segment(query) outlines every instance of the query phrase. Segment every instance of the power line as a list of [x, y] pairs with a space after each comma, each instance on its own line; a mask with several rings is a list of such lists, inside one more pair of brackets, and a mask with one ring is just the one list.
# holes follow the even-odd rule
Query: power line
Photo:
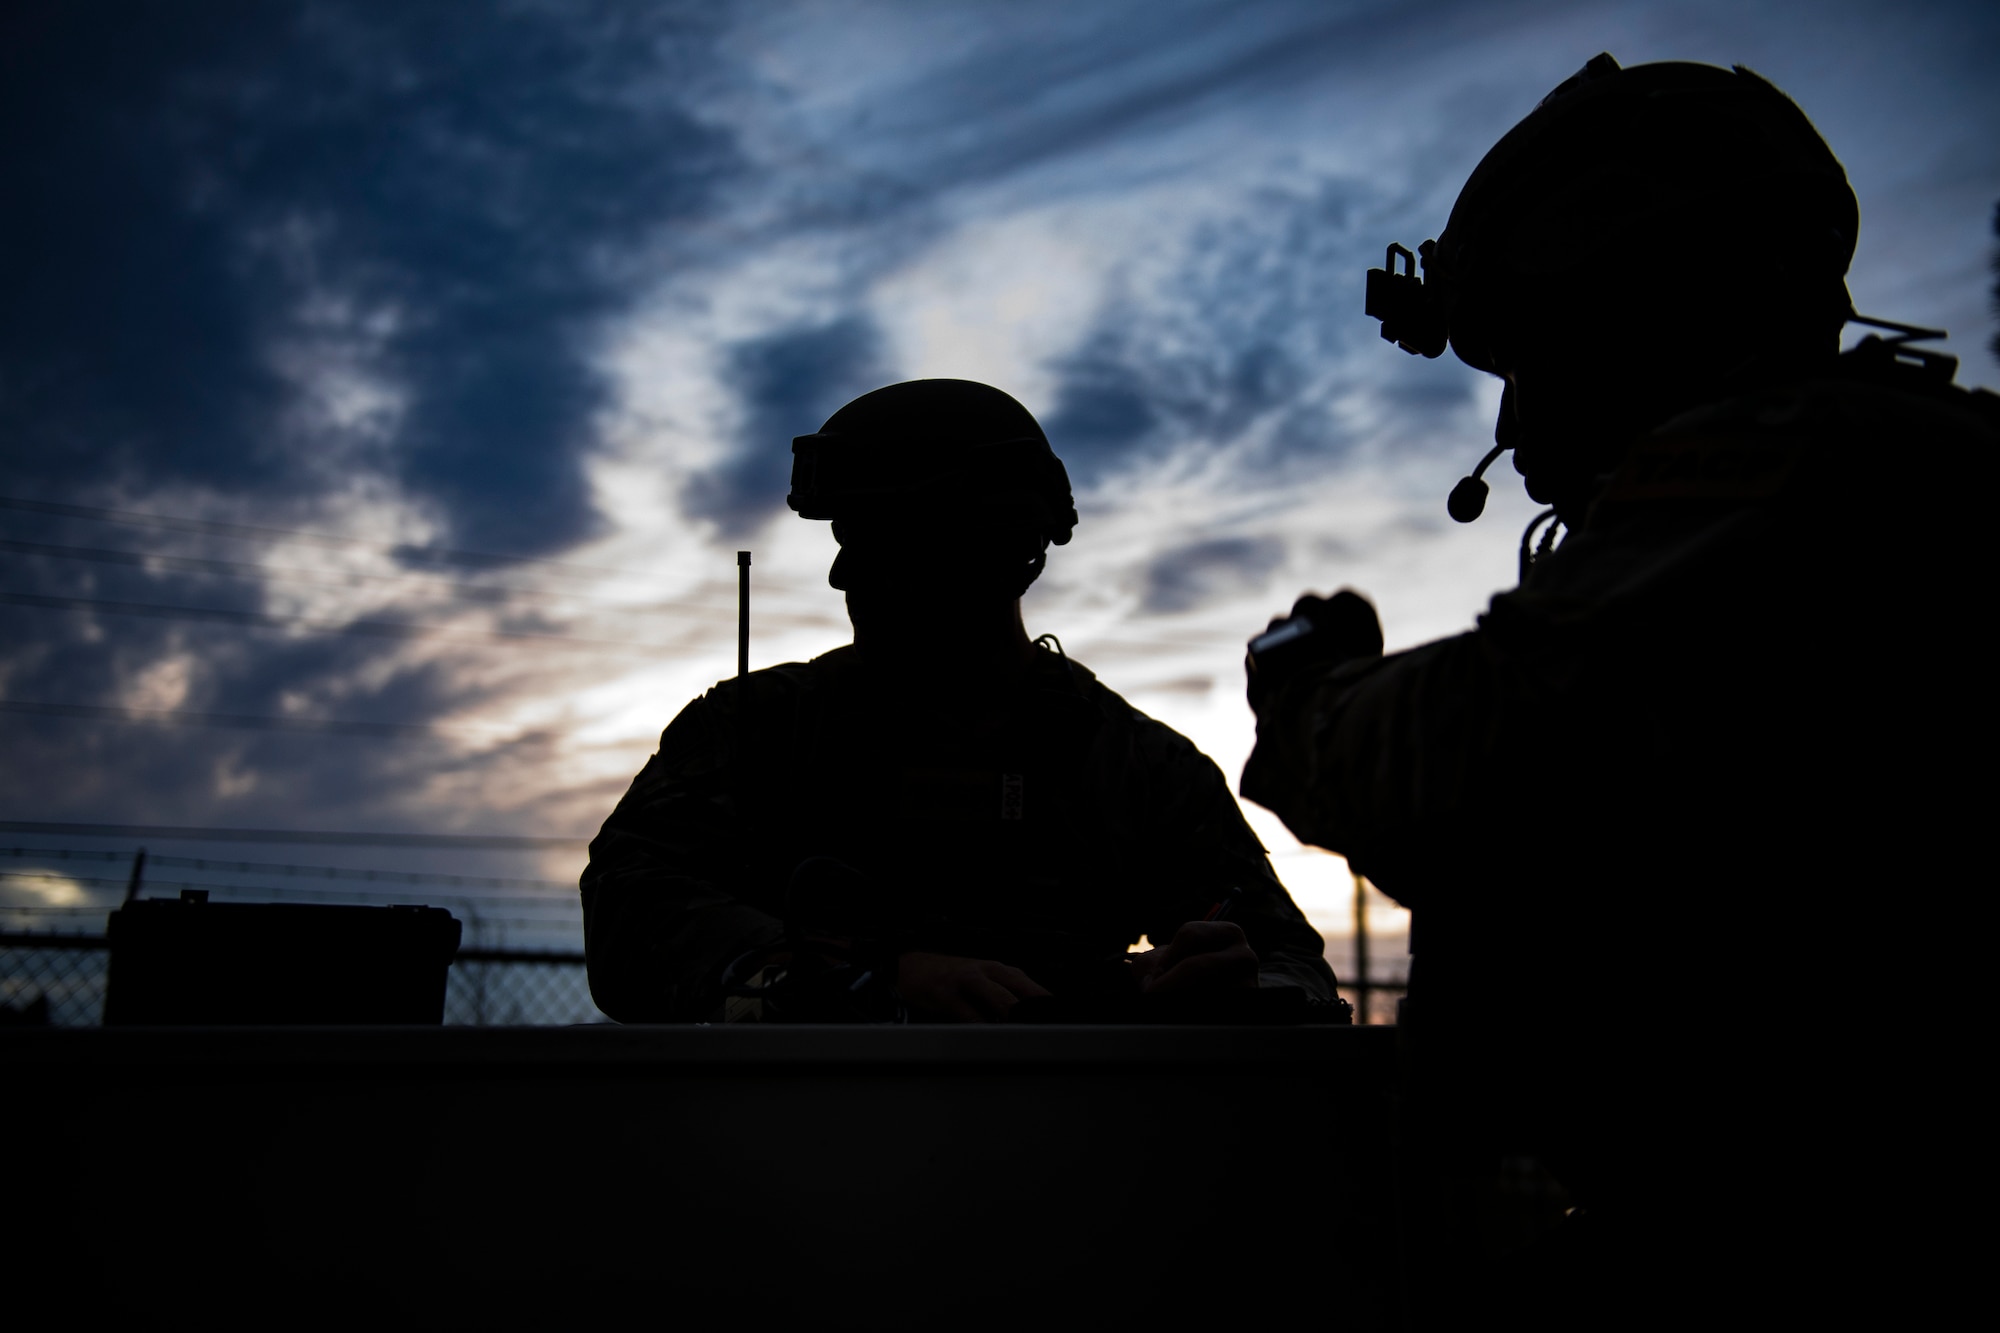
[[[88, 547], [0, 538], [0, 552], [113, 565], [151, 571], [158, 568], [179, 572], [262, 582], [277, 581], [322, 587], [352, 587], [366, 582], [407, 584], [413, 579], [428, 580], [468, 599], [487, 602], [503, 600], [510, 596], [570, 597], [574, 594], [550, 594], [489, 584], [469, 584], [443, 580], [426, 573], [381, 574], [350, 570], [337, 578], [282, 566], [274, 567], [248, 562], [184, 556], [112, 548]], [[723, 608], [704, 608], [723, 612]]]
[[86, 612], [226, 624], [244, 628], [275, 629], [306, 628], [318, 633], [410, 640], [432, 637], [465, 640], [536, 644], [658, 654], [681, 651], [676, 646], [586, 639], [565, 636], [503, 631], [471, 631], [404, 622], [354, 621], [339, 623], [257, 612], [9, 592], [0, 592], [0, 604], [65, 612]]
[[436, 725], [211, 713], [186, 710], [144, 709], [0, 699], [0, 714], [55, 717], [79, 720], [136, 723], [168, 726], [297, 733], [375, 738], [448, 738], [456, 733]]
[[[634, 604], [569, 592], [558, 593], [488, 584], [471, 584], [445, 580], [426, 574], [381, 574], [353, 571], [333, 579], [308, 571], [243, 562], [0, 538], [0, 552], [113, 565], [150, 571], [154, 568], [240, 580], [260, 584], [276, 583], [318, 587], [349, 588], [366, 583], [406, 585], [413, 579], [423, 579], [461, 599], [483, 606], [501, 606], [521, 598], [573, 606], [580, 602], [617, 614], [691, 614], [726, 619], [736, 614], [730, 607], [683, 601], [659, 601]], [[818, 628], [831, 623], [827, 617], [765, 613], [760, 620]]]
[[582, 566], [541, 557], [402, 545], [386, 547], [356, 538], [204, 519], [194, 519], [80, 505], [0, 496], [0, 508], [166, 531], [219, 535], [248, 540], [289, 542], [339, 548], [364, 549], [406, 560], [429, 560], [437, 563], [489, 567], [533, 564], [595, 577], [636, 577], [625, 572]]
[[550, 734], [547, 728], [513, 729], [494, 723], [434, 724], [373, 722], [369, 721], [213, 713], [190, 710], [147, 709], [0, 699], [0, 714], [163, 726], [331, 735], [383, 739], [499, 739], [511, 742]]
[[580, 850], [588, 846], [589, 837], [567, 836], [320, 831], [42, 821], [0, 820], [0, 832], [59, 836], [109, 838], [132, 841], [171, 840], [308, 845], [377, 846], [416, 848], [483, 850]]

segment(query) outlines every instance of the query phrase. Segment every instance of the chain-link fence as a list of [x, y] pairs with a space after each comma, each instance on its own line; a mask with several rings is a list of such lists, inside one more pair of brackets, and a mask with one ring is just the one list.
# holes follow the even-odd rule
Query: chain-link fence
[[[443, 870], [295, 864], [114, 849], [0, 846], [0, 1022], [87, 1026], [101, 1022], [105, 984], [107, 915], [142, 888], [155, 895], [193, 892], [217, 901], [286, 901], [362, 905], [412, 900], [448, 909], [464, 923], [463, 942], [449, 974], [444, 1021], [457, 1025], [557, 1025], [607, 1021], [591, 1002], [581, 950], [581, 903], [571, 883]], [[1323, 921], [1327, 955], [1358, 1023], [1394, 1024], [1408, 968], [1406, 922], [1372, 886], [1355, 878], [1351, 929], [1333, 930]]]
[[[592, 1003], [582, 953], [469, 948], [460, 950], [449, 972], [444, 1019], [446, 1024], [476, 1026], [561, 1025], [610, 1021]], [[109, 953], [103, 935], [0, 931], [0, 1022], [93, 1027], [101, 1022]], [[1372, 983], [1363, 994], [1360, 988], [1343, 986], [1339, 993], [1355, 1005], [1356, 1022], [1395, 1023], [1401, 983]]]
[[66, 1026], [94, 1026], [101, 1022], [107, 975], [108, 951], [102, 936], [9, 932], [0, 935], [0, 1023]]
[[504, 1026], [594, 1023], [611, 1021], [592, 1002], [582, 953], [541, 954], [518, 951], [461, 949], [451, 968], [446, 997], [444, 1022], [449, 1025]]
[[[608, 1021], [591, 1001], [582, 953], [461, 949], [448, 974], [444, 1022], [457, 1026], [560, 1025]], [[0, 932], [0, 1023], [91, 1027], [101, 1023], [107, 979], [108, 947], [104, 936], [27, 932]]]

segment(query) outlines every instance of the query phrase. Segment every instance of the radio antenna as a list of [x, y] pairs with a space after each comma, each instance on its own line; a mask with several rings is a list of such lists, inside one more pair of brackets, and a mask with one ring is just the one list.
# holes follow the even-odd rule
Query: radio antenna
[[739, 679], [747, 675], [749, 650], [749, 601], [751, 554], [748, 550], [737, 551], [737, 563], [739, 568], [738, 647], [738, 661], [737, 674]]

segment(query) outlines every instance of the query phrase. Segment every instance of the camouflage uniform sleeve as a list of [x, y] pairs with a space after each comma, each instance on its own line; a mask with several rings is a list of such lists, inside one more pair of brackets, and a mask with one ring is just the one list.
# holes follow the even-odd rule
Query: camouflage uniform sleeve
[[[1215, 882], [1216, 891], [1233, 884], [1239, 891], [1229, 917], [1242, 927], [1260, 962], [1260, 985], [1297, 987], [1318, 998], [1331, 999], [1335, 996], [1336, 978], [1324, 958], [1324, 941], [1299, 910], [1272, 869], [1267, 852], [1248, 825], [1216, 764], [1191, 744], [1177, 745], [1160, 806], [1159, 845], [1172, 847]], [[1162, 919], [1148, 926], [1148, 937], [1157, 945], [1165, 945], [1182, 921]]]
[[1266, 704], [1259, 718], [1258, 739], [1242, 777], [1241, 794], [1275, 812], [1301, 841], [1334, 851], [1406, 906], [1417, 907], [1428, 886], [1461, 882], [1471, 868], [1457, 861], [1483, 843], [1485, 830], [1508, 826], [1526, 811], [1514, 808], [1536, 784], [1526, 779], [1549, 765], [1542, 685], [1532, 674], [1515, 669], [1486, 634], [1474, 632], [1295, 680]]
[[730, 886], [743, 882], [746, 837], [725, 780], [731, 755], [729, 708], [713, 694], [688, 705], [663, 733], [658, 751], [646, 764], [592, 842], [582, 882], [588, 974], [594, 1000], [602, 1011], [621, 1022], [682, 1022], [711, 1020], [721, 1004], [720, 977], [727, 964], [739, 954], [782, 937], [778, 918], [740, 899]]

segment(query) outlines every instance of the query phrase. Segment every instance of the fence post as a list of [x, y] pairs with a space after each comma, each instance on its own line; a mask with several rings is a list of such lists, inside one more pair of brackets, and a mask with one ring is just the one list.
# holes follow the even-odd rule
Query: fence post
[[1355, 977], [1352, 984], [1357, 994], [1357, 1022], [1364, 1024], [1369, 1022], [1370, 981], [1367, 918], [1366, 881], [1359, 873], [1352, 874], [1354, 893], [1353, 949]]

